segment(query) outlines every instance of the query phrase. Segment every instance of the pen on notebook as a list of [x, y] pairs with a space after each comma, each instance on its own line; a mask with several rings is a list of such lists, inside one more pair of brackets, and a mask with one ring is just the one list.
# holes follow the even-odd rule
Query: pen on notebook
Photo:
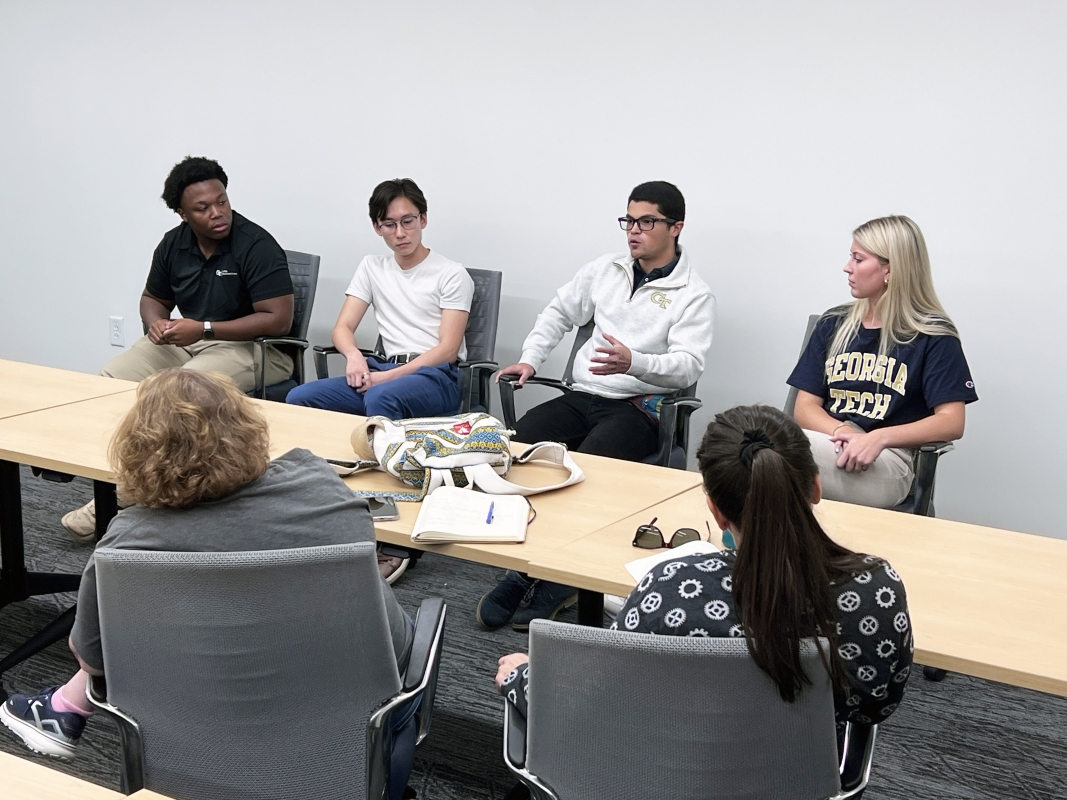
[[486, 524], [491, 524], [494, 518], [495, 500], [490, 504], [486, 520]]

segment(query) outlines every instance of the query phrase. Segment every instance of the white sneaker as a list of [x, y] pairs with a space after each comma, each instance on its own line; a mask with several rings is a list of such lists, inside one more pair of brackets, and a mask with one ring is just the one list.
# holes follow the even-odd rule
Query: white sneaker
[[85, 505], [68, 513], [62, 517], [61, 523], [77, 541], [87, 543], [95, 541], [96, 527], [95, 498]]

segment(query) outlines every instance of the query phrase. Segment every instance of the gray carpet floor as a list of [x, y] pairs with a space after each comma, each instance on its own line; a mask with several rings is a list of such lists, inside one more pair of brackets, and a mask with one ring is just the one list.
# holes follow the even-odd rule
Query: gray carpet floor
[[[892, 800], [935, 798], [998, 800], [1010, 797], [1038, 799], [1067, 798], [1067, 699], [953, 674], [941, 683], [926, 682], [916, 670], [901, 708], [880, 728], [871, 783], [865, 798]], [[515, 784], [501, 759], [502, 701], [491, 684], [498, 656], [524, 648], [525, 637], [510, 630], [488, 633], [480, 630], [473, 616], [477, 600], [496, 577], [499, 571], [430, 554], [395, 586], [400, 602], [412, 613], [423, 596], [444, 596], [449, 606], [444, 656], [432, 732], [418, 752], [411, 784], [421, 798], [436, 800], [501, 800]], [[32, 477], [23, 469], [23, 501], [27, 562], [35, 570], [80, 571], [90, 549], [73, 541], [58, 523], [61, 514], [91, 498], [91, 483], [79, 479], [69, 484], [52, 484]], [[108, 720], [94, 717], [87, 727], [74, 762], [47, 761], [48, 765], [115, 789], [119, 786], [119, 749], [116, 731]], [[0, 653], [6, 653], [74, 601], [71, 595], [32, 599], [0, 609]], [[33, 690], [65, 681], [78, 666], [65, 644], [57, 644], [2, 676], [8, 692]], [[43, 761], [26, 749], [6, 729], [0, 728], [0, 750]], [[561, 619], [575, 622], [572, 611]]]

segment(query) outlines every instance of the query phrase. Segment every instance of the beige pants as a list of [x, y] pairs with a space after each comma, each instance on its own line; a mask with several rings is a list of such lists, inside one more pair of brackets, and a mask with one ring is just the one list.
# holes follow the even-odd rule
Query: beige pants
[[[255, 388], [259, 346], [252, 342], [200, 341], [186, 347], [153, 344], [146, 336], [137, 340], [130, 349], [112, 358], [100, 372], [104, 376], [134, 381], [139, 381], [160, 370], [175, 367], [222, 373], [231, 376], [241, 390], [247, 392]], [[285, 380], [291, 375], [293, 365], [291, 357], [270, 345], [267, 349], [266, 386]]]
[[912, 454], [910, 450], [893, 448], [884, 450], [865, 472], [849, 472], [835, 466], [839, 456], [828, 434], [805, 430], [810, 442], [814, 458], [819, 469], [824, 498], [879, 508], [889, 508], [901, 502], [907, 495], [914, 477]]

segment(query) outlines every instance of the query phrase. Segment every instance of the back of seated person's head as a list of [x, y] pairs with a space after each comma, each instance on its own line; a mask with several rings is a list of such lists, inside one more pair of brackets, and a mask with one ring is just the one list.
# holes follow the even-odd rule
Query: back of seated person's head
[[737, 541], [737, 556], [732, 575], [732, 590], [753, 658], [775, 681], [782, 697], [790, 702], [809, 680], [800, 665], [799, 640], [817, 634], [830, 640], [830, 652], [822, 656], [839, 686], [845, 681], [837, 652], [836, 618], [829, 587], [834, 579], [866, 568], [861, 557], [831, 541], [813, 515], [812, 504], [819, 500], [818, 471], [806, 435], [792, 418], [772, 407], [758, 405], [731, 409], [717, 415], [709, 426], [696, 454], [705, 489], [712, 503], [729, 523]]
[[224, 496], [262, 476], [270, 463], [267, 421], [228, 376], [173, 367], [156, 373], [139, 383], [135, 405], [120, 424], [111, 441], [109, 456], [116, 476], [120, 498], [126, 503], [157, 508], [182, 508]]

